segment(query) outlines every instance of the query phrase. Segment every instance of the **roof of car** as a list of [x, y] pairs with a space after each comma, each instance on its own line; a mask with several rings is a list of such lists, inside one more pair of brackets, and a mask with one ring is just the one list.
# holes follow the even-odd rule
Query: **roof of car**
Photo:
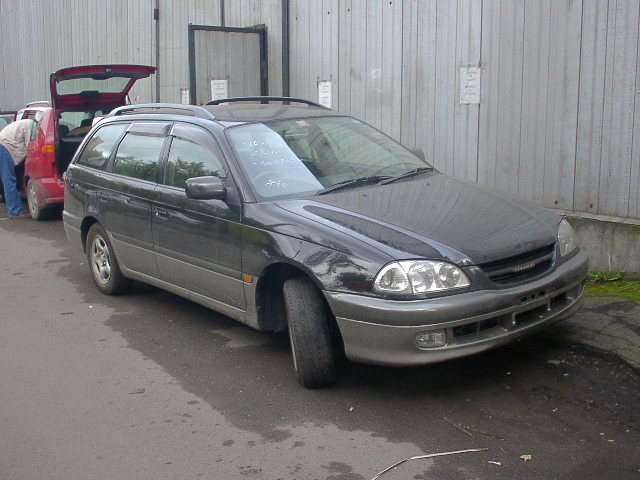
[[[274, 120], [315, 117], [329, 116], [342, 116], [342, 114], [310, 101], [295, 99], [284, 99], [280, 97], [260, 97], [258, 101], [254, 97], [243, 99], [230, 99], [228, 104], [224, 99], [218, 104], [198, 106], [179, 104], [167, 104], [163, 103], [130, 105], [117, 108], [110, 113], [109, 117], [124, 115], [188, 115], [223, 123], [247, 123], [264, 122]], [[278, 103], [265, 103], [269, 101]]]
[[215, 119], [222, 122], [239, 122], [244, 123], [263, 122], [273, 120], [288, 119], [306, 117], [318, 117], [330, 115], [341, 115], [337, 112], [329, 109], [312, 106], [275, 104], [222, 104], [220, 105], [208, 105], [203, 107], [215, 116]]

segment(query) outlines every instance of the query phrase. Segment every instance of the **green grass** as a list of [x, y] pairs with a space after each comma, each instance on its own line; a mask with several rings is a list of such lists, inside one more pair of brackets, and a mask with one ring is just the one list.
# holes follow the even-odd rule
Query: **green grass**
[[586, 291], [585, 290], [586, 296], [593, 297], [597, 297], [606, 296], [623, 298], [636, 301], [640, 301], [640, 281], [635, 281], [617, 280], [613, 281], [605, 280], [591, 280], [587, 282]]

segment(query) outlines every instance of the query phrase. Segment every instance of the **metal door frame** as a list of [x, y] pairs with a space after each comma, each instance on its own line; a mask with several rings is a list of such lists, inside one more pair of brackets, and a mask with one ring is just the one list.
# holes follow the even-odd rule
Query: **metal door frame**
[[188, 24], [189, 73], [189, 100], [192, 105], [195, 105], [197, 100], [196, 89], [196, 77], [195, 38], [195, 31], [210, 31], [259, 34], [260, 61], [260, 95], [264, 96], [268, 95], [268, 74], [266, 25], [257, 25], [250, 27], [232, 27], [216, 26], [198, 25]]

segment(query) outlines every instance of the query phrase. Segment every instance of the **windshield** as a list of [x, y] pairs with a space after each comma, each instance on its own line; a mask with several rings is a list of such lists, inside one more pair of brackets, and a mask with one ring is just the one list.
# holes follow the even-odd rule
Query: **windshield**
[[334, 186], [359, 186], [389, 179], [429, 166], [412, 152], [367, 124], [348, 117], [316, 117], [311, 118], [276, 121], [263, 124], [252, 124], [229, 128], [228, 136], [248, 179], [256, 193], [261, 197], [267, 198], [304, 193], [338, 190]]

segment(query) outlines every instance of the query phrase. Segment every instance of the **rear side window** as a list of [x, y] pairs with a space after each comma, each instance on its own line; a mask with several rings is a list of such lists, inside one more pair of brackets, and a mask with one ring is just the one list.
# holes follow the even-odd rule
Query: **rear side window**
[[115, 173], [130, 177], [153, 182], [157, 182], [157, 170], [160, 157], [165, 139], [165, 135], [160, 134], [135, 131], [129, 131], [120, 143], [117, 149], [112, 170]]
[[98, 169], [103, 170], [108, 162], [111, 153], [116, 142], [128, 125], [123, 123], [106, 125], [98, 130], [91, 138], [86, 145], [80, 156], [76, 162], [76, 164]]

